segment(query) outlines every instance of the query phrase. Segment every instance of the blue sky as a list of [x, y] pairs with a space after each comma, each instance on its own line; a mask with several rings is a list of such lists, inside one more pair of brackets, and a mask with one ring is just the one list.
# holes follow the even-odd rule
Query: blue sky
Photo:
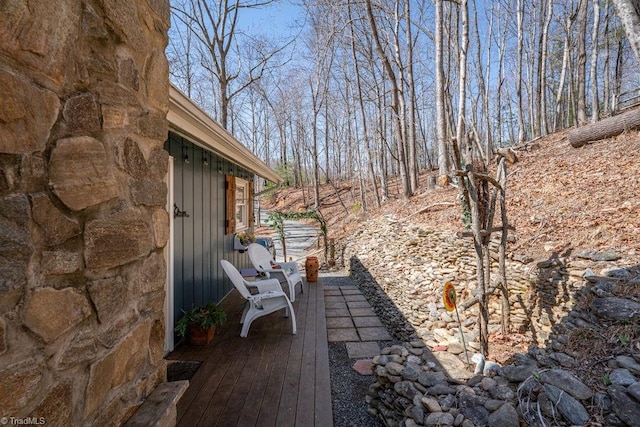
[[256, 9], [242, 9], [239, 16], [239, 26], [250, 33], [264, 34], [269, 36], [282, 37], [286, 37], [297, 33], [296, 27], [304, 21], [304, 9], [298, 1], [281, 1]]

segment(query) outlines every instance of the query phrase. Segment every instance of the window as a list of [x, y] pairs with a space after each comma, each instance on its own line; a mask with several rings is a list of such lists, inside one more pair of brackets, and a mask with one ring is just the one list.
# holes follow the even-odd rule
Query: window
[[240, 231], [245, 229], [249, 227], [248, 214], [247, 210], [248, 204], [248, 182], [242, 179], [236, 178], [235, 205], [235, 219], [236, 224], [235, 231]]
[[232, 175], [226, 175], [226, 195], [225, 218], [225, 234], [231, 234], [252, 227], [254, 222], [253, 213], [253, 195], [252, 182], [238, 178]]

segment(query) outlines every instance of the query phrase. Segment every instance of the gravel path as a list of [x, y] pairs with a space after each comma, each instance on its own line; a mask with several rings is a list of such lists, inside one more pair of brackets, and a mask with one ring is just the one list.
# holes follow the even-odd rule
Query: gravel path
[[367, 412], [367, 405], [365, 398], [368, 387], [373, 383], [373, 376], [362, 376], [355, 372], [351, 367], [353, 363], [348, 357], [344, 343], [329, 343], [329, 355], [333, 417], [335, 427], [377, 427], [383, 425], [380, 420]]
[[[376, 427], [383, 426], [382, 421], [367, 412], [368, 406], [365, 399], [368, 387], [374, 383], [372, 375], [364, 376], [357, 373], [352, 367], [356, 360], [349, 359], [344, 342], [329, 342], [329, 359], [334, 427]], [[325, 289], [335, 286], [355, 285], [354, 281], [343, 272], [333, 272], [321, 271], [320, 273]], [[379, 343], [381, 349], [385, 347], [397, 343], [385, 341]]]

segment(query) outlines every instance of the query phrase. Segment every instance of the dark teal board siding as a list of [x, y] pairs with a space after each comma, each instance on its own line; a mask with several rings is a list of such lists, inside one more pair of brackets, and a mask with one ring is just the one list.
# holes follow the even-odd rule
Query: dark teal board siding
[[[228, 260], [240, 269], [251, 266], [247, 255], [233, 250], [233, 235], [224, 235], [225, 209], [225, 174], [231, 173], [248, 180], [251, 175], [248, 171], [208, 151], [194, 145], [180, 136], [171, 133], [164, 147], [174, 159], [174, 201], [179, 209], [188, 213], [189, 217], [175, 217], [173, 221], [174, 245], [174, 315], [176, 320], [182, 316], [182, 310], [186, 310], [195, 305], [203, 305], [210, 301], [218, 302], [231, 291], [233, 286], [223, 272], [219, 262], [222, 258]], [[189, 157], [189, 163], [185, 162], [185, 156]]]

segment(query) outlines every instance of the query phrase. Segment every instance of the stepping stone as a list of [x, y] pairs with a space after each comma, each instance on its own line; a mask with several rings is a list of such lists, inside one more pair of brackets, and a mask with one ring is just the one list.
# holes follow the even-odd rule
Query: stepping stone
[[377, 316], [368, 316], [366, 317], [354, 317], [353, 319], [353, 323], [354, 323], [356, 327], [382, 327], [383, 325]]
[[388, 332], [385, 327], [367, 327], [365, 328], [357, 328], [358, 332], [362, 341], [389, 341], [393, 339]]
[[374, 316], [376, 315], [372, 308], [371, 307], [367, 307], [365, 308], [349, 308], [349, 313], [350, 311], [351, 316], [355, 317], [364, 316]]
[[328, 318], [337, 317], [347, 317], [351, 316], [349, 310], [345, 308], [341, 309], [328, 309], [328, 307], [325, 311], [325, 316], [328, 320]]
[[351, 291], [355, 290], [359, 291], [359, 288], [356, 286], [350, 285], [346, 285], [348, 286], [340, 286], [340, 288], [343, 292], [343, 294], [345, 290], [347, 290]]
[[325, 309], [346, 309], [348, 308], [346, 303], [342, 302], [343, 303], [337, 302], [325, 302]]
[[359, 341], [359, 337], [355, 328], [340, 328], [336, 329], [327, 329], [328, 342], [336, 342], [355, 341]]
[[364, 308], [370, 308], [370, 304], [368, 302], [364, 301], [356, 301], [352, 302], [348, 302], [346, 303], [349, 308], [349, 309]]
[[362, 295], [361, 291], [357, 289], [346, 289], [342, 288], [342, 294], [345, 295]]
[[352, 369], [358, 373], [360, 375], [365, 376], [372, 375], [373, 373], [373, 363], [371, 359], [362, 359], [357, 361], [356, 361], [352, 367]]
[[345, 301], [344, 297], [340, 296], [325, 296], [324, 301], [325, 299], [325, 304], [334, 303], [344, 303]]
[[377, 342], [347, 342], [345, 344], [349, 358], [351, 359], [364, 358], [372, 358], [379, 355], [381, 350]]
[[329, 289], [325, 288], [324, 291], [325, 298], [328, 296], [341, 296], [342, 294], [340, 290], [336, 288], [333, 289]]
[[326, 325], [328, 329], [331, 328], [353, 328], [354, 325], [352, 319], [349, 317], [332, 317], [326, 319]]
[[365, 296], [363, 295], [357, 295], [353, 294], [355, 295], [346, 295], [344, 296], [344, 300], [348, 302], [362, 302], [362, 301], [366, 302], [367, 300]]

